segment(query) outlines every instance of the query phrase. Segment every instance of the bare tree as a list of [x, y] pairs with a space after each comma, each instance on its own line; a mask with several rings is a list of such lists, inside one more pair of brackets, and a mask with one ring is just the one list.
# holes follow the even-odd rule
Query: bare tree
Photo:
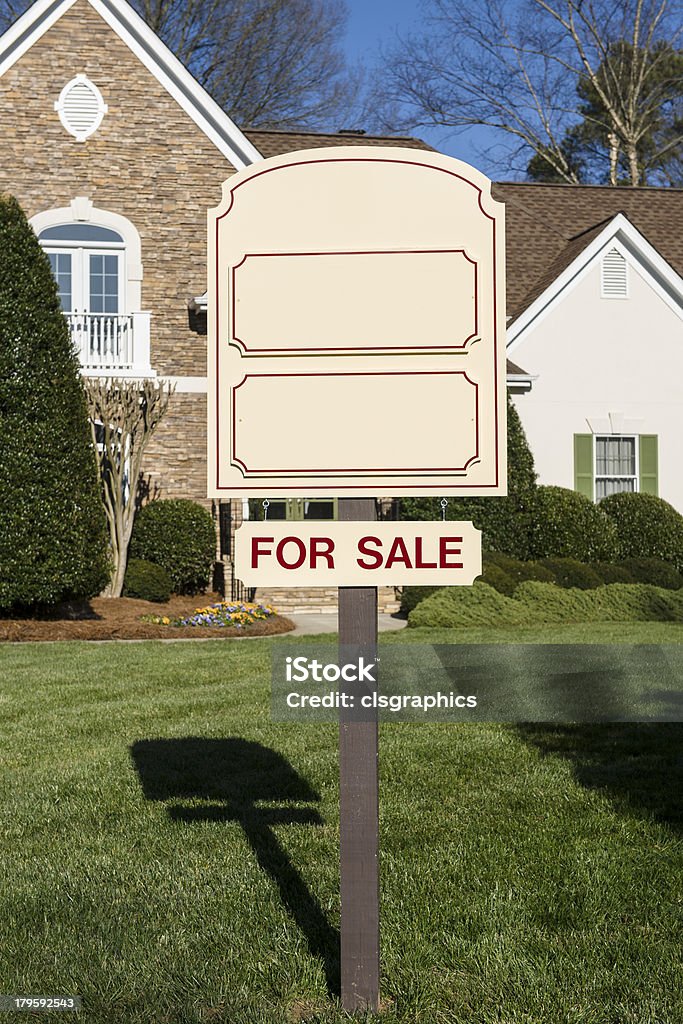
[[93, 446], [95, 450], [103, 503], [108, 524], [113, 565], [112, 576], [106, 595], [113, 597], [121, 597], [127, 562], [127, 555], [136, 511], [135, 493], [140, 476], [143, 454], [156, 429], [166, 413], [174, 388], [151, 380], [135, 381], [124, 379], [103, 380], [95, 378], [86, 378], [84, 382]]
[[[611, 184], [617, 184], [620, 160], [627, 166], [629, 184], [643, 184], [646, 173], [643, 156], [646, 151], [650, 168], [674, 164], [683, 144], [681, 63], [675, 60], [683, 33], [683, 20], [680, 0], [483, 0], [424, 0], [424, 32], [401, 41], [386, 58], [386, 73], [380, 87], [384, 95], [385, 126], [404, 129], [437, 124], [457, 131], [476, 124], [498, 129], [505, 146], [507, 167], [528, 163], [531, 152], [547, 164], [555, 177], [568, 182], [579, 181], [579, 172], [567, 149], [567, 133], [588, 117], [609, 148]], [[579, 87], [590, 93], [593, 103], [581, 113]], [[665, 104], [669, 104], [667, 130], [660, 130]]]
[[[132, 5], [213, 97], [242, 128], [338, 127], [347, 121], [357, 86], [348, 70], [341, 44], [348, 14], [344, 0], [131, 0]], [[6, 27], [30, 5], [28, 0], [0, 0], [0, 28]]]

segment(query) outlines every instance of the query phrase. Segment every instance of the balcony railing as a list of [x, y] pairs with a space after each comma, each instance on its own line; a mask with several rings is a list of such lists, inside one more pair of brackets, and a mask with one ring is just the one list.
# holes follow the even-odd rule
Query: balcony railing
[[91, 376], [154, 376], [150, 362], [150, 312], [137, 312], [132, 314], [72, 313], [65, 314], [70, 327], [72, 339], [84, 373]]

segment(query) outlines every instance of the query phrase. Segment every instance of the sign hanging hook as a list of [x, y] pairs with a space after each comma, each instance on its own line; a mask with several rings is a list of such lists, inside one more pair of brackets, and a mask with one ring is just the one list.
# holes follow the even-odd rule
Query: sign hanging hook
[[267, 521], [268, 515], [268, 511], [270, 504], [270, 503], [268, 499], [264, 499], [262, 505], [263, 505], [264, 515], [264, 521]]
[[447, 498], [442, 498], [440, 502], [442, 513], [442, 521], [446, 521], [446, 509], [449, 503]]

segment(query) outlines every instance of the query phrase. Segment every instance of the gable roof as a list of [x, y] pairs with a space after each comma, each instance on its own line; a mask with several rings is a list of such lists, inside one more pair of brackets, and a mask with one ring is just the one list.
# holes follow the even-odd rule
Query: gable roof
[[[88, 3], [104, 20], [212, 142], [226, 159], [238, 170], [260, 159], [261, 155], [258, 150], [129, 4], [124, 0], [80, 0]], [[79, 0], [38, 0], [0, 38], [0, 72], [1, 76]]]
[[620, 212], [679, 276], [683, 276], [683, 189], [505, 183], [495, 183], [492, 191], [494, 197], [506, 204], [507, 301], [509, 315], [516, 320], [606, 227]]

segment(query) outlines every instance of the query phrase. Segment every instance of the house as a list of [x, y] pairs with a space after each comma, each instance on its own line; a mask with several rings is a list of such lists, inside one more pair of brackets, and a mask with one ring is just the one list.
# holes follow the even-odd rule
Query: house
[[[373, 137], [353, 132], [328, 133], [240, 131], [124, 0], [39, 0], [0, 38], [0, 120], [4, 141], [0, 163], [0, 189], [16, 195], [48, 254], [85, 375], [165, 378], [176, 385], [170, 408], [147, 453], [143, 485], [148, 496], [189, 498], [206, 504], [206, 211], [220, 202], [221, 183], [238, 169], [268, 156], [305, 148], [360, 144], [431, 148], [415, 139]], [[655, 488], [683, 509], [683, 485], [674, 479], [680, 388], [674, 368], [681, 367], [681, 194], [577, 189], [571, 187], [499, 185], [495, 194], [508, 205], [510, 335], [508, 384], [519, 405], [543, 481], [575, 486], [599, 496], [604, 485], [594, 477], [625, 477], [635, 486]], [[221, 555], [229, 562], [234, 529], [247, 509], [241, 502], [212, 502]], [[334, 501], [274, 501], [270, 517], [327, 518], [335, 515]], [[601, 289], [618, 289], [626, 279], [627, 295], [601, 298]], [[585, 292], [596, 286], [598, 297], [588, 301]], [[655, 354], [657, 367], [644, 363]]]
[[507, 355], [531, 374], [529, 389], [513, 388], [514, 399], [533, 453], [540, 483], [568, 486], [595, 500], [617, 491], [641, 491], [658, 494], [683, 513], [683, 475], [681, 471], [680, 439], [683, 426], [683, 189], [631, 188], [533, 184], [496, 184], [493, 194], [506, 205], [508, 308]]

